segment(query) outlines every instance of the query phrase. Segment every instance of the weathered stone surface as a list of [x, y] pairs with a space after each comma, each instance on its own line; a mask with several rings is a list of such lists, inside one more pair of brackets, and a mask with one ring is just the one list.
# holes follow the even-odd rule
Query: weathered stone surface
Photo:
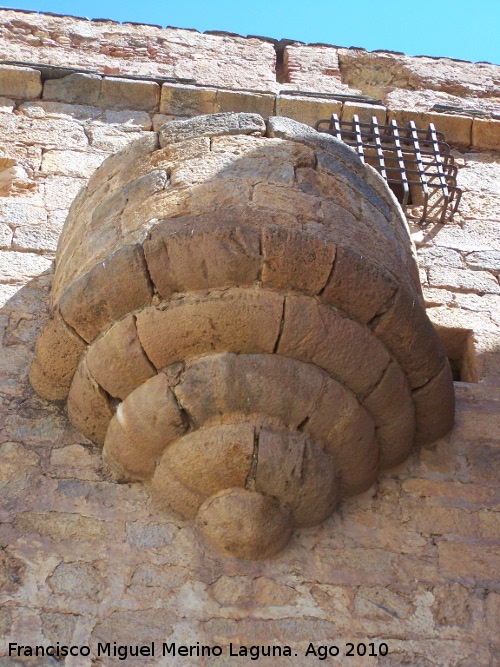
[[158, 369], [175, 362], [202, 354], [209, 350], [213, 352], [258, 353], [271, 353], [278, 337], [282, 315], [283, 297], [274, 293], [262, 290], [245, 290], [233, 289], [223, 292], [213, 292], [208, 296], [201, 295], [173, 301], [164, 309], [152, 307], [142, 310], [137, 316], [137, 328], [140, 341], [148, 357]]
[[25, 137], [29, 136], [31, 144], [42, 146], [46, 149], [65, 149], [84, 148], [88, 146], [89, 142], [83, 128], [78, 124], [67, 120], [47, 118], [37, 119], [28, 118], [22, 115], [6, 114], [0, 114], [0, 130], [9, 136], [10, 141], [16, 141], [21, 144]]
[[258, 93], [254, 93], [226, 90], [218, 90], [216, 97], [217, 111], [222, 112], [251, 113], [260, 114], [264, 119], [275, 114], [275, 96]]
[[41, 96], [42, 90], [41, 76], [39, 71], [28, 67], [18, 67], [11, 65], [2, 65], [0, 67], [0, 95], [11, 97], [17, 99], [33, 99]]
[[376, 481], [379, 454], [373, 420], [366, 410], [360, 406], [351, 393], [347, 391], [338, 382], [330, 381], [325, 383], [306, 424], [303, 428], [317, 440], [326, 442], [326, 450], [331, 456], [340, 479], [340, 495], [344, 497], [364, 492]]
[[474, 270], [476, 271], [467, 271], [463, 269], [459, 269], [439, 267], [431, 267], [428, 272], [430, 286], [462, 291], [465, 291], [480, 294], [500, 294], [500, 285], [495, 276], [486, 271]]
[[371, 262], [366, 262], [362, 256], [354, 250], [339, 245], [337, 252], [332, 274], [322, 294], [322, 300], [351, 314], [366, 325], [374, 318], [387, 310], [396, 291], [397, 286], [393, 278], [381, 267]]
[[[171, 507], [185, 518], [193, 518], [201, 505], [206, 498], [222, 490], [234, 487], [244, 488], [251, 468], [254, 451], [255, 428], [250, 424], [230, 424], [199, 429], [179, 439], [165, 451], [154, 473], [152, 487], [154, 499], [166, 508]], [[183, 508], [183, 500], [179, 496], [179, 489], [188, 502]]]
[[347, 101], [343, 103], [342, 112], [342, 121], [352, 121], [354, 115], [357, 115], [360, 122], [363, 123], [371, 123], [374, 116], [375, 116], [379, 125], [385, 125], [387, 122], [387, 108], [383, 106], [374, 104], [365, 104], [357, 102], [351, 102]]
[[218, 34], [201, 34], [196, 31], [126, 23], [122, 24], [111, 21], [90, 21], [81, 18], [31, 13], [22, 15], [22, 28], [18, 27], [19, 12], [6, 10], [1, 13], [5, 27], [0, 55], [3, 59], [20, 60], [66, 66], [75, 62], [75, 50], [78, 54], [78, 66], [103, 73], [111, 72], [127, 75], [141, 75], [145, 77], [196, 79], [199, 83], [236, 88], [274, 90], [276, 85], [275, 66], [275, 53], [272, 43], [260, 39]]
[[417, 428], [416, 433], [416, 443], [422, 445], [428, 445], [447, 434], [452, 429], [454, 418], [454, 400], [453, 385], [451, 381], [451, 372], [448, 360], [439, 374], [425, 385], [413, 392], [413, 399], [415, 404]]
[[490, 119], [474, 118], [472, 125], [472, 146], [482, 149], [500, 150], [500, 120]]
[[[180, 383], [174, 389], [180, 403], [198, 425], [206, 424], [209, 420], [220, 421], [233, 415], [259, 415], [264, 418], [294, 429], [303, 422], [313, 409], [324, 382], [324, 373], [313, 366], [277, 355], [263, 354], [243, 354], [237, 355], [229, 353], [202, 357], [189, 363]], [[196, 389], [203, 383], [203, 393]]]
[[129, 80], [125, 79], [109, 77], [104, 77], [101, 84], [99, 104], [106, 107], [128, 109], [139, 109], [151, 112], [157, 110], [160, 98], [160, 87], [157, 83], [150, 81]]
[[99, 598], [103, 585], [102, 579], [97, 568], [91, 563], [80, 561], [69, 563], [62, 563], [57, 566], [48, 580], [48, 584], [55, 593], [72, 597], [84, 597], [89, 596], [93, 598]]
[[466, 265], [475, 269], [490, 271], [496, 274], [500, 273], [500, 251], [490, 250], [474, 252], [466, 254], [465, 261]]
[[160, 146], [164, 147], [172, 143], [188, 140], [195, 137], [212, 136], [247, 135], [263, 135], [265, 131], [265, 125], [262, 117], [256, 114], [243, 113], [236, 115], [229, 113], [222, 113], [196, 117], [195, 119], [173, 121], [160, 128], [159, 136]]
[[368, 329], [363, 327], [340, 312], [327, 306], [321, 305], [311, 298], [290, 296], [286, 298], [282, 331], [277, 349], [278, 353], [312, 363], [322, 368], [339, 380], [361, 399], [379, 382], [390, 360], [389, 354]]
[[342, 109], [342, 103], [334, 100], [318, 98], [304, 97], [293, 95], [279, 94], [276, 99], [276, 116], [280, 116], [294, 120], [314, 128], [318, 121], [330, 118], [333, 112], [340, 116]]
[[427, 129], [430, 123], [434, 124], [436, 131], [444, 133], [445, 141], [450, 144], [467, 147], [471, 145], [472, 131], [472, 118], [464, 115], [454, 114], [446, 114], [431, 112], [416, 112], [413, 110], [395, 110], [388, 113], [389, 122], [395, 119], [400, 127], [408, 127], [410, 119], [414, 121], [418, 129]]
[[350, 89], [342, 80], [337, 48], [326, 46], [309, 46], [292, 44], [285, 47], [284, 56], [284, 67], [287, 83], [292, 84], [296, 89], [314, 90], [331, 93], [351, 93], [359, 91]]
[[86, 347], [85, 342], [66, 324], [56, 309], [46, 324], [36, 343], [35, 354], [30, 370], [30, 382], [39, 395], [50, 400], [61, 400], [67, 397], [72, 379], [79, 360]]
[[97, 542], [108, 537], [108, 528], [105, 522], [101, 520], [84, 516], [77, 513], [72, 513], [56, 511], [42, 512], [26, 512], [20, 516], [16, 523], [17, 529], [26, 533], [49, 537], [54, 540], [85, 541]]
[[93, 174], [97, 167], [99, 167], [105, 157], [101, 154], [84, 152], [68, 151], [58, 151], [54, 150], [45, 152], [42, 159], [42, 164], [41, 171], [44, 173], [83, 178], [87, 178]]
[[67, 405], [68, 415], [72, 424], [88, 438], [95, 443], [100, 445], [104, 444], [105, 434], [113, 414], [108, 397], [92, 376], [84, 357], [78, 367], [72, 381], [68, 396]]
[[140, 344], [133, 315], [128, 315], [113, 326], [100, 338], [95, 341], [88, 349], [87, 358], [89, 369], [96, 381], [112, 396], [123, 400], [137, 387], [157, 373], [146, 356]]
[[104, 459], [118, 478], [127, 479], [143, 479], [151, 477], [156, 460], [169, 444], [184, 433], [188, 425], [186, 417], [182, 412], [173, 393], [169, 387], [167, 376], [161, 372], [143, 383], [120, 404], [109, 426], [106, 436], [104, 448]]
[[335, 246], [309, 234], [295, 230], [291, 230], [281, 227], [265, 227], [262, 233], [262, 254], [263, 258], [262, 283], [267, 287], [277, 289], [290, 289], [305, 293], [318, 294], [325, 285], [331, 272], [335, 254]]
[[194, 116], [202, 114], [213, 114], [219, 111], [216, 98], [216, 89], [186, 85], [181, 85], [170, 83], [164, 83], [161, 90], [160, 111], [163, 114], [167, 114], [175, 116]]
[[[434, 90], [445, 92], [462, 97], [487, 97], [495, 94], [496, 88], [497, 66], [486, 63], [476, 64], [444, 58], [414, 57], [386, 52], [369, 52], [357, 50], [339, 49], [340, 68], [343, 81], [350, 86], [360, 89], [365, 94], [377, 97], [397, 88]], [[303, 47], [313, 51], [319, 47]]]
[[65, 291], [60, 300], [61, 313], [65, 321], [79, 333], [87, 342], [91, 342], [99, 332], [103, 331], [117, 319], [134, 309], [144, 305], [152, 299], [152, 290], [141, 246], [126, 246], [114, 253], [103, 262], [95, 265], [93, 269], [71, 284]]
[[101, 84], [102, 78], [96, 74], [74, 73], [64, 77], [45, 81], [43, 89], [43, 99], [52, 99], [71, 104], [97, 105], [101, 90]]
[[331, 515], [337, 505], [339, 492], [337, 477], [333, 463], [321, 447], [304, 433], [291, 433], [285, 430], [275, 431], [263, 428], [258, 435], [257, 466], [255, 476], [255, 490], [266, 495], [277, 499], [290, 508], [295, 526], [311, 526], [319, 524]]
[[291, 532], [291, 523], [289, 511], [275, 499], [242, 489], [232, 489], [218, 493], [204, 502], [197, 515], [197, 524], [202, 535], [218, 549], [222, 554], [250, 560], [269, 558], [282, 549], [289, 539]]
[[[408, 456], [413, 448], [415, 433], [415, 410], [409, 385], [405, 376], [398, 364], [391, 362], [386, 369], [381, 380], [362, 404], [369, 411], [375, 423], [379, 450], [379, 465], [381, 469], [390, 468], [403, 462]], [[424, 423], [428, 415], [423, 414], [421, 418]]]
[[384, 313], [377, 318], [372, 327], [377, 337], [387, 346], [406, 373], [412, 388], [417, 388], [424, 385], [438, 373], [445, 359], [445, 354], [439, 339], [417, 298], [401, 287], [395, 297], [394, 304]]
[[19, 284], [46, 271], [51, 267], [52, 261], [38, 254], [32, 253], [23, 253], [11, 251], [12, 252], [0, 252], [0, 268], [1, 282], [6, 283]]
[[[174, 293], [253, 284], [258, 280], [261, 271], [262, 259], [260, 253], [260, 236], [258, 231], [245, 227], [226, 225], [216, 225], [217, 217], [213, 215], [213, 222], [203, 220], [203, 226], [195, 219], [192, 228], [179, 231], [168, 222], [155, 226], [144, 244], [145, 257], [151, 277], [156, 288], [164, 300]], [[190, 262], [186, 263], [186, 257], [190, 257]]]

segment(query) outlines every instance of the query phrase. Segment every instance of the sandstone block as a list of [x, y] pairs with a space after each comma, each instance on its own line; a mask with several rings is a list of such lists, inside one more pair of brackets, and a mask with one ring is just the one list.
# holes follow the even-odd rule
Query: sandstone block
[[335, 246], [307, 233], [276, 226], [277, 227], [265, 227], [262, 232], [262, 253], [263, 257], [262, 282], [266, 287], [277, 289], [290, 289], [313, 294], [318, 294], [325, 285], [330, 274], [335, 255]]
[[500, 120], [490, 119], [474, 118], [472, 125], [472, 145], [477, 148], [495, 150], [500, 150]]
[[[179, 499], [171, 497], [177, 495], [177, 488], [181, 483], [187, 494], [192, 493], [192, 500], [198, 499], [196, 508], [191, 501], [188, 506], [196, 511], [207, 497], [227, 488], [237, 487], [244, 488], [250, 471], [254, 449], [255, 428], [250, 424], [230, 424], [203, 428], [188, 434], [175, 442], [165, 451], [155, 471], [153, 481], [153, 492], [155, 496], [158, 489], [158, 499], [164, 504], [179, 508]], [[171, 488], [168, 483], [173, 478], [179, 482]], [[192, 517], [192, 509], [184, 514]]]
[[380, 266], [368, 260], [353, 249], [338, 245], [332, 275], [321, 296], [324, 302], [337, 307], [350, 314], [363, 323], [367, 324], [375, 317], [385, 311], [397, 289], [397, 285], [391, 275]]
[[140, 344], [133, 315], [129, 315], [115, 324], [100, 338], [99, 338], [88, 348], [87, 361], [90, 371], [98, 383], [112, 396], [123, 400], [137, 387], [156, 374], [156, 371], [147, 358]]
[[244, 92], [229, 90], [218, 90], [216, 96], [216, 102], [219, 112], [233, 112], [240, 113], [242, 112], [258, 114], [264, 118], [274, 115], [275, 111], [275, 96], [273, 95], [251, 92]]
[[397, 363], [391, 362], [387, 368], [382, 379], [365, 400], [363, 404], [374, 420], [379, 448], [379, 465], [380, 469], [390, 468], [400, 464], [407, 458], [413, 447], [416, 423], [415, 416], [415, 410], [410, 389], [404, 373]]
[[41, 172], [46, 173], [72, 177], [87, 178], [92, 175], [101, 164], [105, 156], [99, 153], [81, 152], [65, 150], [50, 150], [43, 153], [42, 159]]
[[194, 520], [200, 507], [206, 499], [206, 496], [187, 487], [181, 480], [174, 476], [167, 466], [162, 466], [160, 462], [152, 481], [152, 492], [155, 503], [162, 509], [173, 513], [183, 519]]
[[105, 437], [108, 426], [113, 416], [108, 397], [92, 376], [89, 370], [85, 358], [83, 358], [74, 374], [68, 396], [67, 405], [68, 416], [74, 427], [80, 431], [91, 441], [100, 445], [104, 444]]
[[293, 95], [279, 94], [276, 99], [276, 116], [289, 118], [309, 126], [313, 128], [319, 120], [330, 119], [332, 114], [335, 113], [340, 116], [342, 109], [342, 102], [328, 99], [318, 98], [304, 97]]
[[65, 321], [77, 331], [87, 342], [91, 342], [99, 332], [104, 330], [125, 314], [149, 302], [152, 297], [152, 290], [141, 246], [134, 245], [123, 247], [71, 284], [61, 297], [60, 302], [61, 313]]
[[215, 88], [210, 88], [187, 85], [181, 85], [170, 83], [164, 83], [161, 90], [160, 113], [175, 116], [193, 116], [217, 113], [219, 110], [216, 100], [216, 96], [217, 92]]
[[29, 99], [40, 98], [42, 91], [42, 84], [40, 71], [26, 67], [20, 67], [9, 65], [0, 65], [0, 95], [17, 99]]
[[[214, 221], [203, 219], [203, 226], [194, 218], [192, 228], [179, 231], [168, 221], [154, 227], [144, 245], [145, 257], [151, 277], [156, 288], [164, 300], [174, 293], [253, 284], [258, 280], [261, 271], [260, 238], [259, 232], [242, 226], [222, 225], [217, 222], [219, 215], [208, 216]], [[190, 257], [190, 262], [186, 263], [186, 257]]]
[[258, 136], [264, 135], [265, 125], [262, 117], [256, 114], [244, 113], [236, 114], [220, 113], [211, 115], [201, 116], [186, 120], [171, 121], [163, 126], [159, 131], [160, 146], [164, 147], [169, 144], [204, 136], [216, 136], [248, 134]]
[[418, 129], [427, 129], [430, 122], [433, 123], [437, 131], [444, 134], [446, 142], [454, 145], [467, 146], [471, 146], [472, 118], [468, 116], [459, 115], [443, 114], [429, 111], [423, 112], [416, 112], [413, 110], [397, 110], [388, 112], [389, 123], [392, 119], [396, 120], [400, 128], [409, 126], [409, 121], [414, 120]]
[[128, 479], [145, 479], [151, 477], [157, 459], [169, 444], [184, 433], [187, 427], [186, 418], [181, 412], [175, 397], [170, 388], [165, 374], [158, 374], [146, 381], [134, 391], [119, 405], [106, 436], [104, 451], [111, 468], [115, 471], [120, 468], [122, 472], [121, 477]]
[[275, 116], [268, 119], [266, 125], [267, 129], [266, 136], [273, 138], [279, 138], [286, 139], [303, 143], [324, 152], [331, 157], [333, 157], [355, 173], [364, 174], [364, 167], [354, 150], [341, 141], [330, 135], [323, 133], [319, 133], [292, 118]]
[[99, 188], [106, 188], [106, 192], [109, 196], [113, 194], [127, 183], [145, 174], [144, 173], [135, 171], [143, 164], [145, 159], [158, 148], [158, 138], [156, 133], [147, 133], [132, 142], [118, 154], [111, 155], [105, 159], [98, 171], [92, 174], [88, 182], [88, 191], [89, 195], [93, 195]]
[[61, 400], [67, 397], [72, 379], [80, 357], [86, 347], [85, 342], [71, 329], [65, 323], [57, 309], [51, 315], [36, 343], [35, 354], [30, 371], [30, 382], [39, 395], [50, 400]]
[[263, 559], [268, 558], [280, 551], [287, 543], [291, 534], [292, 526], [289, 510], [275, 499], [242, 489], [230, 489], [221, 492], [206, 500], [198, 512], [197, 525], [203, 536], [222, 554], [248, 560]]
[[331, 515], [338, 503], [338, 482], [333, 463], [330, 458], [314, 440], [306, 434], [279, 430], [262, 429], [258, 435], [257, 467], [255, 481], [255, 490], [267, 496], [274, 497], [291, 509], [294, 522], [296, 526], [311, 526], [319, 524]]
[[424, 386], [414, 391], [413, 396], [416, 414], [416, 431], [415, 440], [418, 445], [429, 445], [445, 435], [451, 430], [454, 420], [455, 404], [452, 377], [449, 363], [447, 359], [444, 368]]
[[468, 266], [478, 269], [489, 271], [493, 273], [500, 273], [500, 250], [487, 250], [485, 251], [481, 251], [468, 253], [465, 258], [465, 261]]
[[328, 379], [323, 386], [321, 393], [303, 428], [305, 432], [309, 433], [318, 441], [326, 442], [325, 450], [331, 457], [340, 480], [340, 496], [345, 497], [366, 491], [376, 481], [379, 454], [373, 419], [348, 390], [335, 381]]
[[0, 254], [0, 274], [2, 283], [10, 283], [15, 284], [24, 283], [31, 278], [33, 278], [50, 269], [52, 264], [50, 260], [36, 253], [30, 252], [1, 251]]
[[342, 121], [352, 121], [354, 115], [357, 115], [361, 123], [370, 123], [371, 125], [373, 115], [375, 116], [379, 125], [386, 125], [387, 110], [384, 106], [345, 101], [343, 105], [342, 110]]
[[158, 109], [160, 98], [160, 87], [157, 83], [149, 81], [142, 81], [108, 77], [104, 77], [101, 84], [101, 90], [99, 100], [99, 104], [105, 107], [111, 107], [123, 109], [135, 109], [153, 112]]
[[429, 282], [430, 286], [456, 290], [472, 292], [480, 294], [500, 294], [500, 285], [495, 276], [487, 271], [476, 270], [472, 271], [468, 270], [440, 267], [432, 267], [428, 270]]
[[102, 78], [96, 74], [74, 73], [58, 79], [50, 79], [45, 81], [43, 89], [43, 99], [56, 100], [70, 104], [94, 105], [98, 103], [100, 95]]
[[442, 345], [433, 327], [417, 297], [411, 294], [406, 288], [400, 287], [390, 308], [376, 319], [372, 326], [376, 335], [392, 353], [407, 375], [411, 388], [417, 388], [423, 386], [440, 371], [445, 359], [445, 353]]
[[237, 353], [272, 353], [278, 335], [281, 321], [283, 299], [280, 295], [265, 291], [232, 289], [225, 292], [213, 292], [208, 296], [194, 296], [171, 302], [166, 309], [146, 308], [137, 315], [137, 327], [140, 341], [149, 359], [160, 369], [172, 363], [202, 354], [208, 351], [217, 352], [231, 351]]
[[[277, 355], [265, 354], [235, 354], [227, 353], [202, 357], [189, 363], [180, 383], [175, 388], [175, 393], [181, 405], [199, 426], [211, 421], [218, 423], [230, 420], [244, 420], [253, 415], [258, 422], [269, 422], [296, 429], [312, 412], [326, 378], [323, 372], [311, 365]], [[332, 413], [332, 406], [328, 406], [328, 413]]]
[[318, 304], [315, 300], [308, 297], [288, 296], [285, 303], [282, 331], [277, 350], [278, 354], [298, 359], [302, 361], [315, 364], [332, 375], [359, 397], [363, 398], [380, 380], [390, 360], [389, 354], [369, 330], [338, 311], [327, 306]]

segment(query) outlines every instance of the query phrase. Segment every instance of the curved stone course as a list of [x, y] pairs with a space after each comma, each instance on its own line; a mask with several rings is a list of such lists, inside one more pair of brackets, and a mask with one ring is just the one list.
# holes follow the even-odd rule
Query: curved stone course
[[332, 514], [340, 498], [365, 491], [375, 482], [378, 470], [402, 463], [415, 445], [427, 445], [448, 432], [453, 422], [453, 383], [444, 350], [425, 313], [412, 247], [403, 213], [382, 179], [341, 142], [283, 117], [265, 120], [254, 114], [218, 114], [169, 123], [105, 161], [73, 203], [58, 248], [51, 317], [38, 339], [30, 379], [38, 394], [51, 400], [67, 400], [68, 414], [75, 427], [103, 448], [103, 458], [116, 478], [122, 481], [149, 480], [156, 506], [196, 521], [201, 533], [223, 553], [243, 558], [265, 558], [285, 546], [293, 528], [316, 525]]

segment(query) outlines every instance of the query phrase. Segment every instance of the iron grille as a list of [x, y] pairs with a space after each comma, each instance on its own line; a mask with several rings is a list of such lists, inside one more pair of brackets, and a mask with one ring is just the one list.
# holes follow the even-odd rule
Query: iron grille
[[451, 220], [458, 207], [463, 192], [456, 184], [457, 168], [443, 134], [437, 131], [431, 122], [427, 130], [417, 129], [414, 121], [410, 121], [408, 127], [400, 129], [394, 119], [389, 125], [379, 125], [375, 116], [370, 123], [362, 123], [356, 114], [351, 121], [341, 121], [335, 113], [330, 120], [319, 120], [315, 127], [318, 131], [329, 133], [357, 150], [358, 155], [362, 161], [374, 167], [380, 173], [403, 206], [423, 207], [419, 222], [437, 221], [444, 223]]

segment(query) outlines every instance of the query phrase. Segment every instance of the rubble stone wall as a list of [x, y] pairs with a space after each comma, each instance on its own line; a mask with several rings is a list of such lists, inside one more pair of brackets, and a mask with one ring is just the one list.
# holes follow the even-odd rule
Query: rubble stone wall
[[[347, 642], [387, 643], [389, 656], [343, 658], [354, 665], [490, 667], [500, 662], [499, 512], [498, 473], [500, 438], [500, 152], [498, 67], [318, 46], [288, 45], [284, 55], [285, 83], [277, 82], [275, 44], [263, 40], [3, 11], [0, 58], [11, 63], [0, 68], [0, 145], [5, 168], [0, 172], [0, 638], [0, 656], [7, 656], [6, 639], [21, 644], [90, 644], [95, 654], [98, 642], [135, 643], [220, 644], [225, 649], [217, 664], [237, 664], [228, 645], [291, 645], [292, 658], [261, 658], [256, 664], [303, 664], [308, 645], [339, 645], [345, 655]], [[36, 396], [27, 380], [35, 341], [47, 319], [55, 247], [70, 205], [102, 160], [168, 120], [217, 111], [242, 111], [286, 115], [311, 125], [332, 113], [362, 113], [364, 101], [333, 97], [350, 92], [380, 99], [377, 114], [419, 113], [423, 125], [433, 113], [453, 147], [463, 199], [452, 224], [410, 225], [416, 245], [427, 312], [439, 330], [460, 381], [455, 382], [457, 416], [451, 436], [413, 455], [405, 463], [381, 474], [378, 484], [362, 495], [344, 501], [339, 512], [321, 526], [296, 531], [284, 552], [258, 564], [217, 556], [198, 536], [191, 524], [154, 512], [141, 485], [113, 483], [102, 465], [101, 452], [70, 425], [63, 409]], [[0, 658], [0, 665], [57, 665], [54, 659]], [[120, 663], [115, 659], [67, 658], [64, 664], [73, 667]], [[430, 111], [436, 103], [462, 108], [459, 114]], [[178, 665], [204, 664], [202, 659], [175, 657]], [[172, 658], [145, 659], [140, 664], [166, 664]], [[133, 657], [121, 664], [138, 664]]]

